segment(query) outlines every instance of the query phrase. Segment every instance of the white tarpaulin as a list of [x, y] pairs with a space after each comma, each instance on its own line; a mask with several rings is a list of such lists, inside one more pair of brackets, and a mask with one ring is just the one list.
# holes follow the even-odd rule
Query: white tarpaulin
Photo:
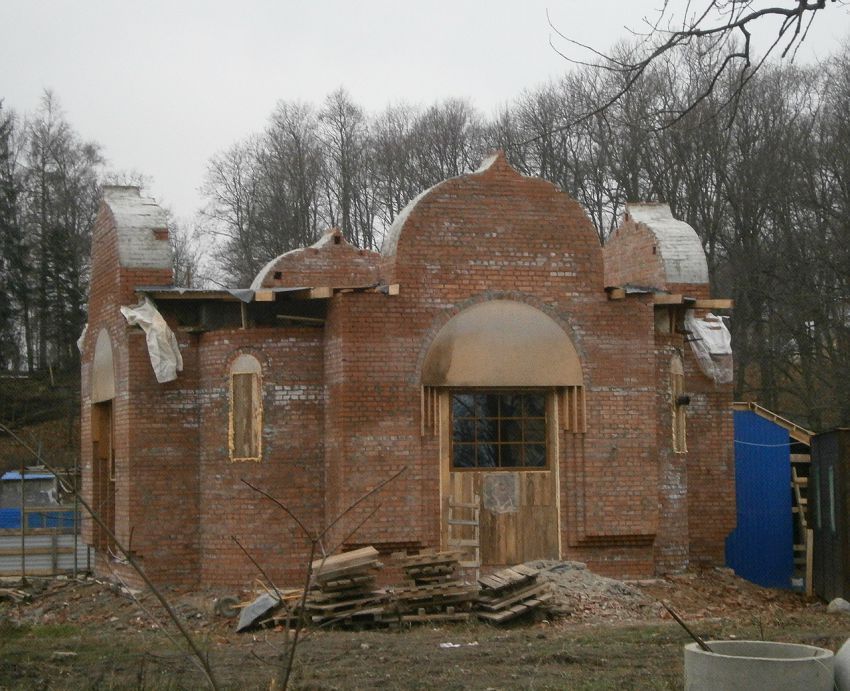
[[134, 307], [121, 307], [120, 311], [130, 325], [138, 325], [145, 331], [148, 350], [152, 366], [158, 382], [163, 383], [175, 380], [178, 372], [183, 370], [183, 363], [176, 337], [156, 308], [152, 300], [145, 296], [140, 304]]
[[87, 333], [88, 327], [88, 323], [86, 323], [83, 328], [81, 333], [76, 343], [78, 349], [81, 355], [83, 352], [85, 340]]
[[719, 384], [727, 384], [733, 381], [733, 362], [730, 332], [721, 318], [710, 313], [703, 318], [696, 318], [692, 309], [687, 311], [685, 319], [685, 328], [690, 334], [691, 345], [700, 367], [704, 374]]

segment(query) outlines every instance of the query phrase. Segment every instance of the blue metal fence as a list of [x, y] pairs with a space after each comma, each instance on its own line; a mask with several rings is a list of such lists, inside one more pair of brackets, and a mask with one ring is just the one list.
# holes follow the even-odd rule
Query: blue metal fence
[[[43, 511], [27, 509], [27, 529], [45, 528], [58, 529], [69, 532], [73, 531], [76, 525], [79, 525], [79, 519], [75, 524], [73, 511], [59, 511], [52, 508], [48, 510]], [[21, 510], [17, 508], [0, 509], [0, 529], [10, 529], [21, 530]]]
[[790, 588], [793, 571], [793, 519], [791, 511], [791, 474], [789, 434], [787, 430], [749, 411], [735, 411], [734, 416], [735, 442], [735, 468], [737, 511], [737, 527], [726, 539], [726, 563], [739, 575], [757, 584], [768, 587]]

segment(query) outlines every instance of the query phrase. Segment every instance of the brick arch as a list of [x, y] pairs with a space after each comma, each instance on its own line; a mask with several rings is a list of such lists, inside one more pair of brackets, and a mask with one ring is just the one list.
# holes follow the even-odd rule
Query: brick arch
[[268, 370], [270, 366], [270, 362], [266, 353], [262, 350], [258, 348], [249, 346], [242, 346], [234, 349], [228, 354], [225, 360], [225, 367], [224, 372], [226, 376], [230, 375], [233, 365], [241, 356], [245, 355], [250, 356], [257, 360], [262, 371]]
[[542, 301], [535, 296], [516, 291], [487, 291], [473, 296], [442, 311], [434, 318], [431, 325], [423, 334], [414, 372], [412, 383], [419, 384], [422, 380], [422, 373], [424, 362], [435, 339], [442, 328], [454, 317], [470, 307], [490, 300], [501, 299], [523, 303], [541, 312], [558, 324], [565, 333], [576, 350], [581, 362], [587, 362], [587, 355], [585, 345], [579, 329], [571, 315], [565, 315], [552, 309], [548, 304]]
[[101, 328], [97, 335], [92, 362], [90, 388], [90, 397], [92, 403], [104, 402], [115, 398], [114, 352], [111, 338], [106, 328]]
[[491, 296], [476, 301], [456, 311], [442, 324], [423, 351], [418, 368], [420, 381], [427, 386], [581, 386], [583, 377], [580, 356], [569, 335], [557, 321], [541, 310], [522, 301]]

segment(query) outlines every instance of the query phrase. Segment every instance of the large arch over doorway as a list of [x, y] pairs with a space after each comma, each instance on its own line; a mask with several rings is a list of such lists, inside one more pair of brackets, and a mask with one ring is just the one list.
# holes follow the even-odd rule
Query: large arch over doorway
[[559, 437], [565, 401], [579, 401], [583, 378], [580, 356], [568, 334], [555, 320], [533, 306], [513, 300], [497, 299], [473, 305], [451, 318], [438, 332], [425, 355], [422, 370], [423, 399], [433, 399], [439, 412], [442, 540], [445, 547], [472, 540], [474, 530], [449, 518], [450, 507], [478, 506], [480, 561], [486, 565], [512, 564], [537, 558], [559, 558], [561, 551], [559, 472]]

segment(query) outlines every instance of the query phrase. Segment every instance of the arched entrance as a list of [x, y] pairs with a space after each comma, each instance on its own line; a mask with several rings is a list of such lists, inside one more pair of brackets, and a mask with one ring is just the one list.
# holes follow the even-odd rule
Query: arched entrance
[[474, 539], [472, 526], [464, 533], [463, 520], [449, 522], [449, 506], [478, 506], [480, 558], [484, 565], [513, 564], [537, 558], [558, 558], [560, 554], [559, 431], [572, 418], [577, 426], [582, 383], [580, 358], [568, 335], [555, 321], [541, 311], [521, 302], [500, 299], [477, 304], [454, 316], [437, 334], [424, 360], [422, 373], [423, 399], [433, 401], [440, 441], [442, 544]]
[[[113, 401], [115, 394], [115, 383], [112, 342], [106, 329], [101, 329], [97, 337], [91, 373], [90, 389], [91, 393], [92, 487], [93, 508], [113, 534], [115, 533], [115, 463], [114, 438]], [[105, 554], [114, 549], [114, 542], [100, 525], [94, 523], [94, 548]]]

